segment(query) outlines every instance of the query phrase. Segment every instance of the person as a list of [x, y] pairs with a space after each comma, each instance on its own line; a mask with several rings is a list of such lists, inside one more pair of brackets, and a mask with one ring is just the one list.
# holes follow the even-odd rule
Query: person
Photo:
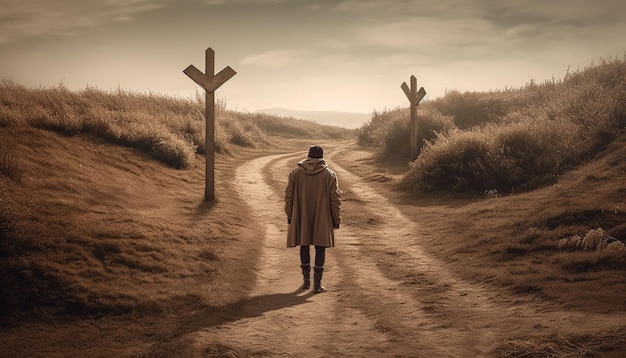
[[334, 230], [340, 227], [341, 217], [340, 212], [341, 208], [340, 195], [337, 176], [335, 172], [329, 168], [327, 163], [323, 158], [323, 148], [317, 144], [309, 148], [308, 158], [298, 162], [296, 167], [289, 173], [287, 186], [285, 190], [285, 208], [288, 224], [287, 247], [293, 247], [300, 246], [301, 271], [303, 276], [303, 289], [310, 289], [310, 245], [315, 246], [314, 279], [314, 293], [326, 292], [326, 288], [321, 283], [324, 268], [326, 248], [334, 247]]

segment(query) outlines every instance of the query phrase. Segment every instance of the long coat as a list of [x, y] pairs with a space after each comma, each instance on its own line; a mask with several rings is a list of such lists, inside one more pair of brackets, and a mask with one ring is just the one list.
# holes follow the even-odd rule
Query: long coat
[[291, 171], [288, 178], [288, 182], [285, 192], [285, 211], [290, 223], [288, 228], [287, 247], [292, 247], [300, 245], [311, 245], [327, 247], [334, 247], [334, 227], [339, 227], [341, 220], [340, 212], [341, 204], [337, 177], [335, 172], [329, 168], [325, 160], [321, 159], [308, 158], [299, 162], [296, 168]]

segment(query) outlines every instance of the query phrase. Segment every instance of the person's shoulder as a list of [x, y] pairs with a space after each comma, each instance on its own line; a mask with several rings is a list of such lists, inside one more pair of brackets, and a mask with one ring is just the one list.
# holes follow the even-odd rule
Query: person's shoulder
[[327, 173], [328, 173], [332, 176], [335, 176], [336, 178], [336, 172], [329, 167], [326, 167], [325, 169]]

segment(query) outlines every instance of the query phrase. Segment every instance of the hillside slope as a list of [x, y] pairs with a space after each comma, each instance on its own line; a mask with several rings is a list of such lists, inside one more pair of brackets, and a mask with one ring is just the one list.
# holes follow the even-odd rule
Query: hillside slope
[[[601, 312], [626, 311], [626, 298], [623, 294], [626, 290], [626, 252], [622, 250], [611, 252], [594, 248], [587, 250], [570, 246], [559, 248], [559, 241], [574, 236], [585, 238], [592, 230], [601, 229], [603, 233], [625, 243], [626, 236], [626, 136], [622, 135], [594, 159], [560, 177], [554, 185], [526, 193], [503, 195], [489, 192], [481, 197], [441, 193], [413, 193], [397, 190], [388, 193], [390, 199], [405, 213], [419, 221], [421, 229], [416, 235], [427, 250], [444, 259], [464, 277], [480, 282], [491, 282], [520, 294], [538, 295], [577, 310]], [[341, 163], [382, 188], [389, 188], [399, 183], [408, 169], [406, 165], [387, 163], [373, 159], [371, 153], [364, 153], [361, 160]]]
[[[239, 159], [220, 155], [216, 159], [216, 204], [207, 204], [204, 200], [204, 157], [198, 156], [196, 166], [187, 170], [173, 169], [136, 150], [109, 144], [96, 138], [81, 136], [65, 137], [56, 133], [24, 126], [0, 127], [0, 141], [3, 145], [3, 155], [14, 167], [13, 176], [0, 175], [0, 279], [1, 326], [12, 333], [0, 339], [3, 347], [9, 340], [19, 356], [30, 356], [30, 346], [53, 350], [55, 346], [74, 347], [74, 351], [93, 357], [104, 346], [112, 356], [136, 356], [156, 343], [175, 334], [187, 311], [201, 308], [216, 314], [207, 316], [207, 321], [218, 321], [225, 312], [215, 312], [214, 307], [227, 306], [246, 292], [253, 281], [257, 246], [247, 244], [255, 235], [254, 229], [244, 224], [248, 214], [237, 193], [229, 189], [229, 174]], [[58, 334], [51, 336], [49, 331], [53, 323]]]
[[[273, 153], [302, 152], [304, 142], [281, 140], [273, 148], [249, 149], [216, 158], [216, 203], [203, 202], [204, 158], [197, 155], [194, 168], [175, 170], [137, 150], [109, 144], [85, 135], [68, 136], [27, 126], [0, 127], [3, 172], [0, 176], [0, 296], [2, 312], [0, 344], [16, 356], [92, 356], [102, 354], [103, 346], [111, 356], [184, 356], [195, 348], [185, 339], [192, 330], [218, 325], [235, 317], [254, 283], [259, 254], [258, 229], [252, 225], [250, 209], [232, 182], [236, 168], [251, 159]], [[348, 150], [332, 157], [346, 169], [370, 182], [420, 228], [410, 240], [419, 240], [419, 245], [467, 280], [531, 300], [537, 299], [569, 310], [607, 314], [626, 311], [625, 255], [608, 255], [601, 251], [557, 250], [557, 240], [573, 235], [583, 235], [598, 226], [622, 241], [625, 234], [626, 137], [622, 136], [591, 162], [561, 177], [557, 184], [532, 192], [507, 196], [490, 195], [482, 198], [434, 195], [412, 195], [390, 189], [407, 167], [391, 167], [373, 160], [370, 152]], [[344, 226], [366, 229], [376, 227], [377, 217], [362, 211], [349, 189], [343, 198], [348, 202]], [[381, 265], [397, 263], [390, 275], [410, 286], [426, 289], [405, 274], [401, 258], [388, 251], [377, 253]], [[285, 173], [266, 173], [280, 192]], [[612, 353], [620, 343], [611, 342]]]

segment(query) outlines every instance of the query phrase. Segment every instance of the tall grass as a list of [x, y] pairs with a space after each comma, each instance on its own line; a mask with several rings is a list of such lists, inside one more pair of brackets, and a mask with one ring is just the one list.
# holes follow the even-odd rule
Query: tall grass
[[[397, 108], [392, 110], [385, 110], [380, 112], [374, 111], [370, 120], [367, 124], [358, 129], [358, 141], [360, 145], [374, 148], [377, 156], [383, 159], [400, 158], [409, 159], [410, 152], [408, 144], [410, 140], [409, 129], [410, 125], [408, 108]], [[444, 115], [437, 111], [428, 102], [421, 106], [417, 116], [418, 124], [419, 122], [417, 137], [419, 147], [428, 142], [435, 139], [439, 135], [450, 131], [456, 128], [451, 118], [453, 117]]]
[[[198, 96], [194, 99], [177, 98], [153, 93], [145, 94], [121, 90], [107, 92], [90, 87], [80, 91], [70, 91], [62, 85], [50, 88], [28, 88], [6, 80], [0, 82], [0, 126], [25, 125], [56, 131], [70, 136], [81, 133], [97, 136], [113, 143], [140, 149], [156, 159], [176, 168], [187, 168], [195, 163], [195, 154], [206, 154], [204, 106], [203, 99]], [[316, 136], [347, 135], [348, 131], [307, 122], [299, 131], [295, 130], [297, 120], [282, 118], [264, 114], [250, 114], [227, 110], [225, 102], [218, 100], [216, 107], [215, 152], [228, 152], [231, 145], [252, 147], [268, 142], [268, 136], [281, 132], [290, 132], [297, 136]]]
[[[486, 125], [471, 131], [454, 130], [441, 136], [435, 141], [427, 143], [419, 157], [412, 164], [411, 169], [402, 182], [403, 187], [413, 190], [425, 189], [431, 191], [442, 190], [465, 191], [472, 190], [480, 192], [495, 190], [499, 192], [509, 192], [515, 190], [528, 190], [553, 182], [558, 174], [575, 164], [583, 153], [576, 139], [576, 127], [566, 121], [546, 121], [538, 119], [497, 125], [493, 124]], [[559, 143], [558, 148], [553, 145]]]
[[16, 159], [16, 155], [15, 150], [5, 143], [0, 143], [0, 172], [10, 178], [16, 181], [20, 181], [23, 173]]
[[[419, 107], [422, 142], [419, 155], [400, 185], [409, 190], [452, 191], [480, 193], [490, 190], [497, 190], [502, 193], [534, 189], [554, 182], [559, 175], [591, 158], [602, 150], [626, 129], [626, 61], [615, 58], [602, 60], [600, 64], [572, 73], [568, 72], [562, 80], [551, 79], [539, 84], [533, 81], [521, 88], [482, 93], [468, 92], [464, 93], [452, 92], [441, 98], [424, 103]], [[379, 118], [373, 117], [371, 121], [359, 129], [361, 144], [374, 146], [379, 156], [405, 158], [408, 151], [408, 110], [398, 109]], [[433, 128], [432, 122], [440, 124]]]

